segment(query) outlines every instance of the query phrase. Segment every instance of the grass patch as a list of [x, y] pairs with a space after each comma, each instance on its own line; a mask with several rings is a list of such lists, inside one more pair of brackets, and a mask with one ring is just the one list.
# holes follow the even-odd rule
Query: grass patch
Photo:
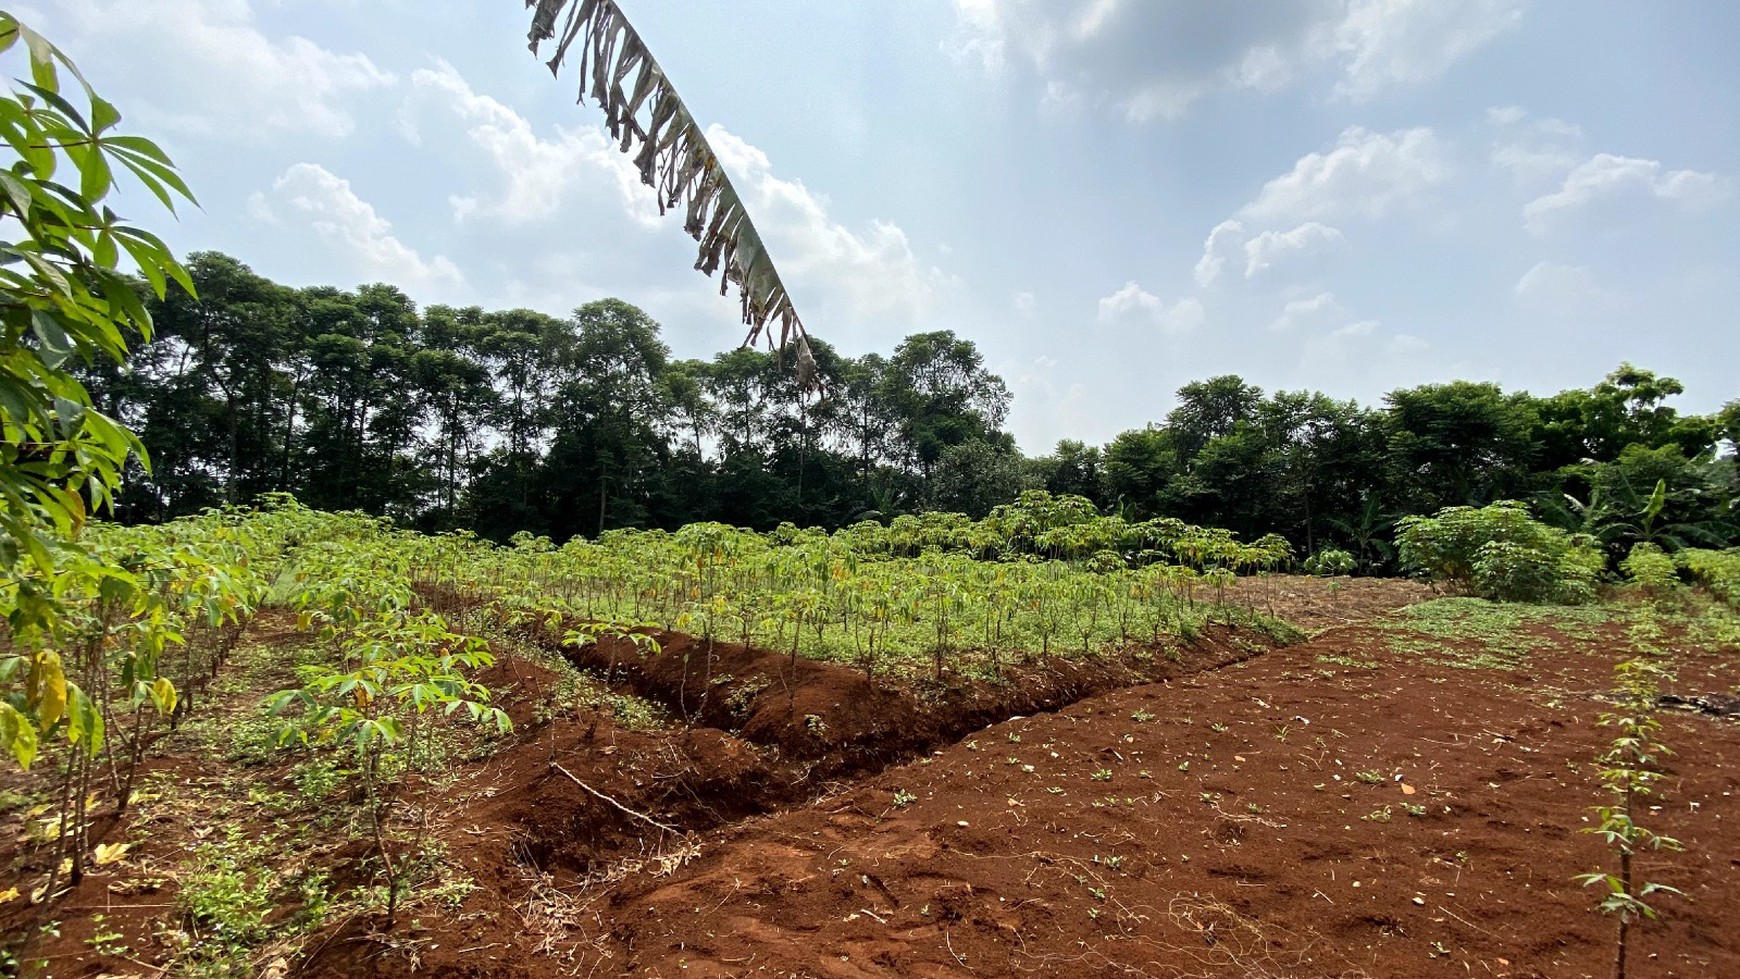
[[1388, 634], [1387, 648], [1398, 654], [1417, 657], [1431, 664], [1462, 669], [1517, 669], [1525, 664], [1531, 654], [1554, 644], [1554, 633], [1566, 639], [1587, 642], [1595, 639], [1603, 626], [1632, 618], [1629, 609], [1616, 604], [1561, 606], [1495, 602], [1473, 597], [1441, 598], [1402, 609], [1375, 624]]

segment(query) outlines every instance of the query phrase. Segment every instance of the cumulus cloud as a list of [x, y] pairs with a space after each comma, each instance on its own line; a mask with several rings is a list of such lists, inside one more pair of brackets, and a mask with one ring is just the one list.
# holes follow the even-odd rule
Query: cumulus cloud
[[97, 51], [112, 65], [128, 66], [129, 77], [137, 79], [137, 97], [150, 124], [196, 135], [260, 140], [288, 133], [341, 138], [357, 128], [349, 106], [357, 95], [396, 84], [397, 78], [361, 53], [337, 53], [299, 35], [272, 39], [260, 31], [246, 0], [67, 0], [59, 12], [68, 18], [80, 50]]
[[1327, 319], [1342, 316], [1345, 312], [1333, 293], [1322, 292], [1309, 297], [1292, 300], [1284, 305], [1282, 314], [1270, 326], [1271, 331], [1286, 332], [1304, 326], [1321, 322]]
[[1528, 202], [1523, 209], [1525, 227], [1534, 235], [1544, 235], [1572, 221], [1576, 216], [1599, 210], [1611, 218], [1634, 212], [1639, 203], [1666, 202], [1689, 212], [1706, 209], [1728, 198], [1731, 181], [1714, 173], [1683, 170], [1665, 171], [1660, 161], [1600, 153], [1569, 172], [1559, 190]]
[[553, 133], [541, 137], [525, 117], [495, 98], [477, 93], [453, 67], [443, 62], [432, 69], [421, 69], [411, 74], [412, 103], [400, 122], [420, 139], [419, 119], [424, 105], [431, 105], [457, 119], [470, 143], [485, 155], [502, 179], [500, 191], [488, 196], [475, 194], [455, 195], [449, 199], [456, 218], [463, 220], [474, 215], [497, 219], [510, 227], [546, 222], [558, 216], [571, 195], [601, 185], [613, 188], [625, 214], [646, 227], [658, 226], [660, 220], [655, 192], [641, 182], [639, 172], [600, 127], [554, 127]]
[[1037, 300], [1034, 292], [1022, 291], [1014, 294], [1012, 304], [1016, 312], [1024, 317], [1032, 317], [1037, 309]]
[[1417, 205], [1432, 188], [1448, 180], [1453, 170], [1432, 128], [1421, 127], [1384, 134], [1353, 126], [1344, 131], [1331, 151], [1310, 153], [1300, 158], [1289, 172], [1269, 181], [1240, 215], [1262, 222], [1274, 223], [1319, 220], [1351, 215], [1377, 218], [1397, 209]]
[[1453, 66], [1520, 22], [1523, 0], [1353, 0], [1334, 32], [1333, 46], [1341, 59], [1344, 77], [1335, 85], [1336, 94], [1358, 102], [1373, 99], [1392, 87], [1424, 83], [1446, 74]]
[[439, 255], [427, 260], [392, 234], [392, 224], [356, 194], [350, 183], [315, 163], [295, 163], [276, 179], [269, 193], [256, 193], [247, 208], [256, 218], [287, 227], [284, 211], [300, 217], [326, 245], [341, 252], [347, 267], [355, 269], [358, 278], [391, 282], [410, 292], [448, 296], [464, 284], [464, 278], [453, 262]]
[[1199, 286], [1206, 287], [1214, 283], [1223, 271], [1229, 254], [1240, 247], [1245, 240], [1243, 224], [1234, 218], [1219, 223], [1210, 233], [1205, 241], [1203, 255], [1194, 268], [1194, 278]]
[[1605, 287], [1589, 268], [1545, 261], [1541, 261], [1524, 273], [1515, 285], [1514, 291], [1524, 301], [1537, 308], [1563, 313], [1592, 313], [1610, 309], [1618, 303], [1617, 295]]
[[1490, 159], [1494, 166], [1511, 174], [1518, 185], [1525, 185], [1561, 176], [1574, 167], [1582, 157], [1580, 149], [1583, 134], [1579, 126], [1554, 118], [1531, 119], [1527, 111], [1515, 105], [1488, 108], [1487, 122], [1496, 132]]
[[[609, 205], [642, 229], [681, 235], [679, 218], [659, 215], [654, 191], [642, 183], [637, 169], [600, 127], [563, 127], [540, 133], [525, 117], [498, 99], [478, 92], [451, 66], [443, 63], [411, 74], [412, 95], [401, 117], [401, 129], [412, 140], [434, 139], [435, 127], [456, 120], [470, 144], [483, 155], [500, 184], [492, 190], [451, 195], [450, 200], [456, 220], [491, 220], [511, 228], [559, 220], [583, 199], [588, 206]], [[954, 279], [919, 260], [904, 231], [894, 223], [872, 220], [863, 228], [851, 228], [831, 217], [828, 201], [798, 181], [778, 176], [765, 152], [716, 125], [706, 133], [774, 256], [798, 307], [811, 322], [894, 320], [911, 323], [929, 315]]]
[[1256, 197], [1210, 231], [1192, 274], [1199, 288], [1215, 285], [1234, 256], [1242, 256], [1247, 281], [1283, 261], [1320, 254], [1346, 246], [1347, 238], [1341, 229], [1324, 222], [1345, 219], [1378, 219], [1396, 211], [1417, 209], [1430, 201], [1436, 188], [1448, 181], [1452, 173], [1446, 152], [1430, 127], [1379, 133], [1355, 126], [1344, 131], [1332, 148], [1300, 157], [1289, 171], [1266, 182]]
[[1144, 289], [1136, 281], [1130, 281], [1112, 295], [1100, 299], [1098, 303], [1098, 320], [1107, 324], [1142, 322], [1154, 324], [1167, 333], [1185, 333], [1200, 328], [1206, 317], [1206, 311], [1201, 302], [1193, 297], [1187, 297], [1170, 306]]
[[1295, 257], [1318, 253], [1344, 245], [1345, 238], [1339, 229], [1312, 221], [1284, 232], [1269, 230], [1261, 233], [1244, 244], [1247, 261], [1245, 276], [1248, 280], [1287, 257]]
[[1389, 89], [1433, 80], [1519, 22], [1522, 0], [1303, 0], [1266, 6], [1259, 17], [1239, 5], [1143, 0], [956, 0], [957, 28], [943, 47], [960, 61], [999, 76], [1015, 69], [1033, 72], [1044, 82], [1048, 100], [1065, 91], [1115, 107], [1134, 120], [1178, 117], [1203, 98], [1222, 92], [1273, 92], [1319, 79], [1332, 79], [1331, 94], [1350, 101], [1369, 101]]
[[894, 223], [874, 219], [863, 229], [852, 229], [831, 218], [826, 199], [812, 192], [802, 182], [777, 177], [765, 152], [715, 124], [706, 135], [726, 168], [769, 247], [800, 309], [808, 310], [807, 300], [815, 299], [824, 314], [864, 320], [891, 319], [912, 323], [928, 316], [955, 280], [935, 266], [927, 266], [918, 259], [904, 231]]

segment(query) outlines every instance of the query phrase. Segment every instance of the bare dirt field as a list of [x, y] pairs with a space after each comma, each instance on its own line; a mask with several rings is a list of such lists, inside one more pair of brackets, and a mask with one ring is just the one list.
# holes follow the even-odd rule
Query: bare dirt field
[[[1614, 662], [1659, 649], [1678, 673], [1665, 692], [1700, 709], [1663, 708], [1660, 738], [1675, 751], [1641, 821], [1685, 848], [1638, 856], [1637, 874], [1685, 892], [1654, 900], [1663, 917], [1633, 930], [1632, 976], [1740, 976], [1740, 767], [1740, 726], [1721, 714], [1740, 677], [1734, 631], [1705, 605], [1660, 611], [1635, 602], [1558, 611], [1454, 599], [1401, 608], [1428, 595], [1406, 583], [1335, 588], [1281, 580], [1268, 597], [1315, 636], [1287, 647], [1247, 630], [1215, 627], [1192, 643], [1085, 662], [1030, 663], [996, 684], [869, 683], [847, 668], [725, 646], [689, 649], [678, 636], [646, 662], [604, 644], [581, 665], [616, 671], [617, 693], [582, 695], [539, 633], [509, 645], [487, 679], [515, 716], [515, 735], [455, 763], [454, 777], [438, 786], [427, 833], [446, 856], [389, 930], [379, 912], [314, 912], [371, 880], [367, 848], [350, 839], [335, 801], [307, 803], [306, 769], [259, 749], [250, 704], [278, 684], [301, 639], [267, 617], [236, 662], [238, 707], [166, 742], [146, 796], [108, 836], [133, 846], [51, 905], [0, 904], [24, 975], [838, 976], [1575, 977], [1612, 974], [1614, 922], [1572, 878], [1615, 862], [1586, 827], [1603, 802], [1595, 758], [1614, 734], [1596, 723], [1610, 703]], [[204, 906], [227, 851], [240, 889], [257, 888], [260, 926], [218, 972], [185, 949], [234, 922]], [[0, 888], [27, 889], [41, 870], [22, 841], [1, 855]], [[27, 831], [28, 810], [6, 817]]]

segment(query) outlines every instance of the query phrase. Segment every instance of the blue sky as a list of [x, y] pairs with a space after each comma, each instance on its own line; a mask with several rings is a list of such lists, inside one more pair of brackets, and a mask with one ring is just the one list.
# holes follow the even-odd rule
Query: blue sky
[[[1229, 371], [1271, 390], [1309, 388], [1373, 403], [1393, 387], [1465, 377], [1543, 393], [1593, 383], [1624, 359], [1682, 378], [1685, 410], [1708, 410], [1740, 394], [1733, 295], [1740, 276], [1740, 70], [1740, 4], [1574, 0], [894, 0], [854, 2], [619, 0], [731, 167], [811, 332], [854, 354], [889, 349], [910, 332], [949, 328], [973, 340], [1016, 395], [1010, 424], [1025, 451], [1044, 452], [1060, 437], [1097, 442], [1164, 416], [1180, 383]], [[183, 167], [203, 206], [165, 229], [179, 251], [218, 248], [291, 285], [393, 282], [419, 301], [565, 311], [613, 295], [648, 309], [679, 356], [707, 356], [740, 340], [736, 303], [691, 269], [694, 245], [656, 207], [566, 75], [557, 81], [524, 49], [527, 13], [517, 0], [32, 0], [13, 9], [69, 51], [135, 130], [159, 139]]]

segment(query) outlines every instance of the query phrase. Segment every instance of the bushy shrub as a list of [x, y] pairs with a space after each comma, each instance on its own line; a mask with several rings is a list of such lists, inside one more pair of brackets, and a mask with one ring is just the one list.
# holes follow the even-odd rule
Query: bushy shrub
[[1347, 551], [1336, 548], [1322, 548], [1311, 555], [1304, 561], [1302, 567], [1306, 574], [1318, 576], [1334, 576], [1351, 574], [1357, 563], [1353, 555]]
[[1648, 542], [1639, 542], [1632, 547], [1628, 556], [1620, 562], [1620, 569], [1633, 584], [1651, 593], [1662, 594], [1672, 591], [1679, 583], [1678, 570], [1673, 559], [1666, 555], [1659, 546]]
[[1740, 607], [1740, 548], [1731, 548], [1724, 550], [1689, 548], [1676, 553], [1677, 565], [1691, 574], [1695, 579], [1728, 604]]
[[1400, 556], [1403, 567], [1433, 580], [1447, 581], [1469, 592], [1492, 600], [1573, 603], [1590, 598], [1606, 562], [1592, 538], [1571, 534], [1532, 519], [1523, 503], [1503, 501], [1479, 508], [1465, 506], [1446, 508], [1433, 517], [1408, 517], [1399, 523]]

